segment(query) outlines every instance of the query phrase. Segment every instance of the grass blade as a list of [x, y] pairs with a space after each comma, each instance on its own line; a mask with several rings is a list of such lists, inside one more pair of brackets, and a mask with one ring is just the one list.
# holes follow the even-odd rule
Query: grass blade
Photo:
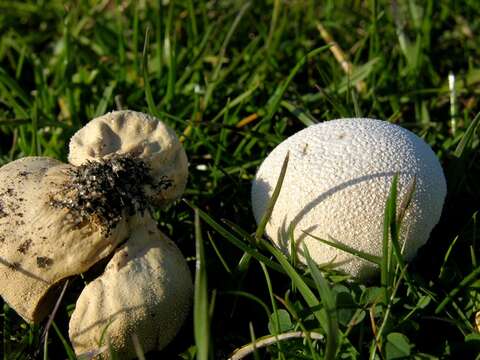
[[[263, 244], [272, 254], [277, 260], [300, 292], [302, 296], [310, 308], [319, 308], [321, 304], [320, 302], [313, 292], [308, 286], [282, 253], [277, 249], [268, 243]], [[312, 310], [315, 317], [325, 332], [328, 333], [328, 321], [326, 316], [325, 311], [317, 310]]]
[[33, 106], [33, 102], [31, 99], [18, 83], [17, 81], [10, 76], [8, 74], [4, 69], [0, 67], [0, 82], [10, 89], [12, 96], [17, 96], [24, 104], [27, 108], [31, 108]]
[[175, 90], [176, 72], [176, 33], [173, 28], [174, 0], [169, 5], [167, 17], [164, 44], [164, 48], [168, 71], [167, 76], [167, 88], [164, 100], [169, 108], [174, 95]]
[[218, 57], [218, 62], [215, 68], [210, 82], [209, 83], [205, 92], [204, 102], [204, 106], [203, 110], [205, 110], [207, 107], [217, 83], [223, 61], [222, 60], [225, 56], [226, 50], [231, 39], [241, 20], [251, 5], [251, 2], [246, 2], [242, 6], [230, 27], [228, 32], [226, 35], [219, 52]]
[[67, 354], [69, 360], [75, 360], [77, 359], [74, 352], [69, 343], [65, 338], [58, 327], [55, 322], [52, 322], [52, 327], [53, 327], [63, 346]]
[[290, 332], [284, 333], [278, 336], [273, 335], [269, 335], [256, 339], [249, 344], [243, 346], [235, 350], [232, 355], [228, 360], [240, 360], [245, 358], [252, 353], [256, 352], [256, 349], [272, 345], [281, 341], [298, 338], [307, 338], [317, 340], [323, 340], [324, 338], [322, 334], [311, 332], [307, 332], [297, 331], [295, 332]]
[[470, 143], [480, 123], [480, 112], [476, 114], [476, 115], [470, 124], [465, 133], [462, 137], [454, 152], [454, 155], [458, 158], [462, 158], [464, 154], [466, 149]]
[[207, 233], [208, 238], [217, 256], [225, 269], [227, 273], [231, 274], [232, 272], [228, 264], [224, 258], [221, 254], [219, 250], [210, 233]]
[[[275, 301], [273, 291], [271, 280], [266, 267], [264, 263], [260, 263], [262, 270], [264, 274], [271, 303], [273, 311], [274, 317], [275, 315], [276, 320], [274, 323], [274, 336], [278, 336], [280, 333], [280, 321], [279, 317], [278, 308]], [[282, 349], [281, 345], [278, 341], [277, 343], [278, 349], [280, 354], [282, 354]]]
[[267, 114], [264, 121], [270, 121], [273, 116], [279, 108], [282, 98], [285, 92], [295, 76], [305, 63], [312, 58], [317, 55], [330, 48], [332, 46], [329, 44], [313, 50], [304, 56], [295, 66], [291, 71], [286, 79], [278, 88], [269, 100], [267, 104]]
[[399, 207], [399, 211], [397, 215], [397, 221], [399, 228], [410, 205], [414, 195], [416, 188], [416, 176], [414, 176], [412, 180], [409, 184], [406, 190], [406, 193], [402, 200], [402, 201]]
[[336, 307], [335, 301], [335, 297], [328, 284], [310, 255], [306, 246], [304, 246], [304, 251], [308, 266], [313, 278], [319, 294], [326, 311], [327, 323], [328, 323], [327, 330], [327, 341], [324, 359], [326, 360], [335, 359], [336, 353], [337, 353], [339, 332]]
[[449, 292], [449, 293], [444, 299], [437, 307], [435, 311], [435, 314], [439, 314], [453, 299], [461, 290], [473, 282], [477, 280], [479, 275], [480, 275], [480, 267], [477, 267], [470, 273], [465, 277], [463, 279], [459, 284], [459, 285]]
[[209, 314], [208, 293], [206, 268], [205, 261], [204, 245], [199, 214], [197, 209], [195, 212], [195, 228], [196, 250], [196, 264], [194, 302], [194, 334], [197, 351], [197, 360], [208, 360], [209, 356], [209, 321], [210, 323]]
[[225, 291], [220, 294], [238, 296], [243, 297], [247, 299], [249, 299], [255, 302], [261, 306], [265, 312], [266, 314], [266, 318], [270, 320], [271, 314], [271, 312], [267, 305], [258, 297], [248, 292], [239, 290], [228, 290], [230, 291]]
[[281, 106], [285, 108], [291, 113], [295, 116], [306, 126], [310, 126], [315, 124], [319, 122], [312, 116], [308, 110], [298, 107], [289, 102], [282, 100], [280, 103]]
[[392, 265], [392, 250], [390, 246], [390, 235], [392, 226], [392, 222], [396, 222], [396, 203], [397, 193], [398, 173], [393, 178], [389, 194], [386, 203], [384, 215], [383, 237], [382, 246], [381, 278], [381, 285], [384, 290], [384, 296], [383, 303], [386, 304], [389, 297], [390, 276]]
[[307, 235], [317, 240], [330, 246], [353, 255], [377, 265], [380, 266], [383, 258], [373, 255], [372, 255], [339, 242], [334, 242], [323, 239], [313, 235], [306, 231], [302, 231]]
[[[390, 240], [392, 244], [392, 251], [395, 256], [395, 260], [398, 262], [402, 269], [406, 266], [402, 256], [399, 241], [399, 225], [397, 222], [397, 215], [396, 208], [398, 193], [398, 174], [395, 175], [392, 181], [389, 197], [387, 201], [388, 212], [390, 233]], [[389, 261], [391, 262], [389, 272], [391, 272], [394, 268], [394, 263], [393, 258], [391, 253], [389, 256]], [[411, 194], [407, 194], [406, 199], [409, 203], [408, 197], [411, 197]]]
[[289, 159], [289, 153], [288, 151], [283, 162], [281, 170], [271, 198], [263, 215], [258, 225], [255, 235], [255, 238], [258, 244], [259, 243], [264, 233], [267, 224], [271, 216], [274, 207], [280, 193], [281, 188], [285, 177]]
[[114, 91], [117, 84], [116, 81], [112, 81], [105, 89], [103, 93], [103, 95], [99, 102], [97, 107], [93, 116], [95, 118], [105, 114], [105, 113], [112, 98], [113, 94]]
[[200, 217], [208, 224], [227, 240], [237, 247], [250, 255], [259, 261], [264, 263], [271, 268], [279, 272], [283, 273], [284, 271], [280, 265], [274, 262], [267, 257], [262, 254], [256, 249], [248, 245], [243, 241], [239, 239], [234, 235], [217, 222], [206, 213], [188, 202], [189, 201], [184, 200], [191, 208], [198, 211]]
[[147, 26], [144, 43], [142, 58], [143, 77], [144, 83], [145, 97], [148, 107], [149, 112], [160, 119], [160, 115], [155, 104], [153, 97], [152, 90], [150, 84], [148, 73], [148, 59], [149, 37], [150, 28], [151, 27]]

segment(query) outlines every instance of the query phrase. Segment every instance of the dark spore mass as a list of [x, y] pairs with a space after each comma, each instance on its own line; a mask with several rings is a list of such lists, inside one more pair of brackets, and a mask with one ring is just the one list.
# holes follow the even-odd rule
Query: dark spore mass
[[145, 162], [130, 155], [115, 155], [109, 158], [98, 161], [90, 161], [83, 165], [69, 171], [68, 181], [64, 183], [63, 188], [52, 196], [50, 205], [59, 208], [69, 209], [74, 224], [79, 225], [89, 220], [97, 223], [109, 233], [125, 214], [131, 216], [137, 213], [143, 214], [146, 210], [150, 211], [150, 200], [145, 191], [146, 185], [156, 189], [166, 189], [171, 186], [171, 180], [163, 178], [157, 183], [150, 174], [150, 169]]

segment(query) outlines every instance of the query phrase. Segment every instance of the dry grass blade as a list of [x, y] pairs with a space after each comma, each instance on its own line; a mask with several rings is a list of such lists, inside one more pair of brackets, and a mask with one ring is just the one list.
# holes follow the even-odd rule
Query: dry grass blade
[[400, 227], [406, 213], [410, 205], [414, 195], [416, 186], [416, 177], [415, 175], [409, 184], [408, 184], [406, 192], [399, 207], [399, 210], [397, 216], [397, 223], [399, 227]]
[[[333, 54], [335, 58], [341, 66], [344, 71], [347, 75], [351, 76], [353, 71], [353, 66], [347, 57], [345, 53], [338, 44], [333, 38], [326, 28], [323, 26], [321, 22], [317, 22], [317, 29], [324, 41], [328, 44], [332, 44], [330, 49]], [[366, 84], [363, 80], [359, 80], [355, 85], [358, 92], [363, 93], [366, 91]]]
[[[69, 283], [69, 280], [67, 279], [64, 284], [63, 286], [60, 294], [50, 315], [41, 338], [41, 343], [45, 344], [47, 340], [48, 336], [48, 333], [58, 309], [66, 291], [67, 287]], [[37, 355], [40, 350], [41, 349], [37, 349]]]
[[135, 352], [139, 360], [145, 360], [145, 357], [144, 352], [141, 345], [138, 337], [136, 333], [132, 334], [131, 338], [134, 346]]
[[253, 353], [256, 349], [269, 346], [278, 342], [296, 338], [308, 338], [315, 340], [324, 340], [324, 335], [314, 332], [307, 332], [297, 331], [295, 332], [291, 332], [275, 335], [263, 337], [258, 339], [253, 343], [246, 345], [234, 351], [229, 360], [240, 360], [244, 358]]

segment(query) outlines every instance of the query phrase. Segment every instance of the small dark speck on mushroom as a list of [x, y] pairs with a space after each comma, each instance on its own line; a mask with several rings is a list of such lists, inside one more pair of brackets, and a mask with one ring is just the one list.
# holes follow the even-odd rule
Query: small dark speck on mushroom
[[0, 200], [0, 218], [6, 217], [9, 214], [5, 211], [3, 203]]
[[14, 262], [10, 264], [9, 263], [8, 267], [13, 270], [16, 270], [20, 268], [20, 263], [16, 262]]
[[303, 150], [302, 151], [302, 155], [305, 156], [307, 154], [308, 144], [307, 142], [304, 146]]
[[17, 174], [19, 174], [19, 176], [26, 177], [31, 174], [29, 173], [31, 172], [25, 171], [21, 171]]
[[4, 243], [5, 241], [5, 237], [1, 236], [0, 237], [0, 243]]
[[36, 257], [37, 265], [40, 268], [44, 268], [49, 267], [53, 264], [53, 260], [51, 258], [45, 257]]
[[32, 240], [30, 239], [28, 239], [22, 243], [17, 249], [17, 251], [23, 254], [27, 254], [26, 253], [30, 247], [32, 243]]
[[172, 184], [171, 180], [163, 176], [158, 184], [150, 174], [150, 169], [145, 162], [128, 154], [124, 155], [116, 155], [100, 161], [90, 161], [81, 166], [68, 171], [69, 177], [58, 192], [52, 194], [50, 201], [51, 207], [66, 209], [70, 212], [69, 220], [77, 226], [90, 222], [98, 224], [107, 235], [111, 232], [124, 215], [132, 216], [136, 213], [144, 214], [144, 212], [151, 210], [151, 200], [145, 192], [145, 186], [158, 187], [162, 189], [168, 189]]

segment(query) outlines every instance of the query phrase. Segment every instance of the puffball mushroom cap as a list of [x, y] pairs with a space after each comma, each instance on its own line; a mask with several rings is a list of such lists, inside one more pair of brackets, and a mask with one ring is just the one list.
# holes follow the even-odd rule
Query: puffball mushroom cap
[[136, 356], [132, 335], [136, 334], [144, 352], [163, 349], [174, 337], [183, 323], [189, 311], [193, 289], [192, 281], [188, 267], [180, 251], [174, 243], [158, 230], [154, 221], [150, 220], [138, 226], [124, 245], [115, 254], [106, 267], [104, 274], [88, 284], [79, 297], [70, 321], [69, 335], [77, 355], [94, 352], [100, 348], [100, 342], [103, 336], [103, 345], [109, 344], [121, 359], [129, 359]]
[[28, 322], [39, 322], [50, 312], [57, 297], [51, 293], [62, 280], [70, 276], [81, 273], [112, 252], [121, 241], [125, 240], [128, 234], [125, 221], [121, 220], [107, 233], [101, 225], [87, 221], [81, 224], [76, 223], [69, 211], [51, 206], [51, 200], [55, 193], [52, 189], [60, 189], [63, 183], [69, 181], [69, 176], [72, 166], [47, 157], [26, 157], [10, 163], [0, 168], [0, 292], [5, 301], [21, 316]]
[[130, 155], [145, 162], [150, 169], [151, 177], [160, 180], [167, 180], [171, 182], [169, 187], [159, 186], [147, 186], [146, 192], [150, 195], [152, 203], [158, 206], [164, 205], [178, 198], [184, 192], [188, 173], [188, 162], [185, 152], [174, 131], [156, 118], [146, 114], [129, 110], [121, 110], [108, 113], [92, 120], [75, 134], [71, 139], [68, 159], [71, 164], [78, 166], [88, 162], [108, 158], [114, 155]]
[[405, 258], [409, 260], [428, 239], [432, 228], [438, 223], [446, 193], [446, 182], [441, 166], [433, 151], [422, 139], [402, 127], [379, 120], [360, 118], [334, 120], [311, 126], [298, 132], [281, 143], [272, 151], [260, 166], [252, 185], [252, 209], [257, 222], [261, 219], [277, 182], [285, 156], [289, 153], [289, 161], [282, 188], [270, 219], [266, 227], [266, 234], [286, 255], [291, 253], [289, 229], [293, 228], [293, 235], [299, 260], [304, 263], [303, 246], [307, 247], [310, 255], [317, 264], [331, 264], [355, 277], [365, 278], [372, 275], [376, 269], [373, 264], [307, 236], [305, 231], [324, 240], [336, 241], [376, 256], [382, 256], [383, 221], [386, 202], [394, 175], [398, 173], [398, 204], [404, 198], [409, 187], [415, 181], [414, 195], [403, 219], [400, 236]]

